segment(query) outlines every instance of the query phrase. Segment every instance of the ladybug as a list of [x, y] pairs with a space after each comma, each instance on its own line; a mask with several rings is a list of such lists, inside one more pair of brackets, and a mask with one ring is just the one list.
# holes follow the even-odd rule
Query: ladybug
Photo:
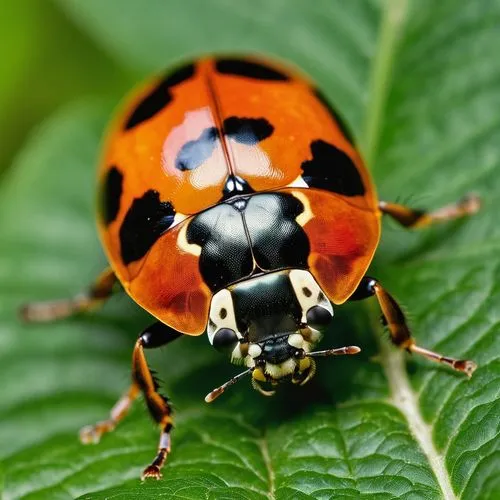
[[104, 433], [113, 430], [142, 391], [149, 411], [161, 429], [158, 453], [141, 477], [161, 478], [161, 469], [171, 448], [172, 410], [169, 400], [158, 393], [158, 385], [146, 361], [144, 350], [162, 346], [181, 336], [207, 334], [209, 343], [246, 370], [206, 395], [209, 403], [242, 377], [249, 376], [255, 390], [270, 396], [279, 382], [305, 385], [315, 373], [315, 357], [358, 353], [361, 349], [354, 345], [314, 351], [324, 329], [334, 317], [333, 305], [375, 296], [394, 345], [447, 365], [470, 376], [477, 366], [471, 361], [454, 359], [419, 347], [412, 337], [401, 307], [376, 279], [365, 276], [381, 236], [381, 216], [386, 213], [406, 228], [415, 228], [477, 212], [481, 202], [473, 194], [431, 213], [378, 199], [373, 182], [345, 125], [318, 88], [302, 74], [275, 62], [250, 57], [214, 57], [196, 59], [152, 80], [131, 96], [112, 125], [104, 149], [98, 175], [98, 229], [110, 265], [86, 292], [68, 300], [29, 304], [22, 309], [25, 319], [43, 321], [86, 311], [106, 301], [119, 281], [129, 295], [158, 320], [140, 334], [133, 351], [132, 384], [112, 409], [108, 419], [80, 430], [82, 442], [97, 442]]

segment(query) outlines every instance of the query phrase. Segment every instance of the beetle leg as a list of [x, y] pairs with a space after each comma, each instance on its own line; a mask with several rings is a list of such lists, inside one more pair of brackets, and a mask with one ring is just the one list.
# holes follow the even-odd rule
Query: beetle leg
[[147, 364], [144, 349], [160, 347], [174, 340], [183, 334], [158, 321], [142, 332], [135, 345], [132, 357], [132, 383], [130, 389], [114, 406], [108, 420], [83, 428], [80, 433], [80, 437], [83, 443], [97, 442], [104, 433], [113, 430], [121, 419], [125, 416], [132, 403], [141, 390], [144, 397], [148, 410], [155, 422], [159, 424], [161, 431], [158, 452], [154, 460], [143, 472], [141, 478], [153, 477], [157, 479], [161, 478], [160, 470], [164, 464], [170, 448], [170, 432], [173, 426], [172, 409], [167, 398], [158, 393], [158, 384]]
[[29, 303], [22, 306], [20, 310], [20, 315], [25, 321], [34, 322], [45, 322], [65, 318], [77, 313], [89, 311], [100, 306], [112, 295], [114, 287], [118, 280], [112, 269], [108, 267], [101, 273], [87, 291], [68, 299]]
[[113, 407], [107, 420], [101, 421], [93, 425], [89, 425], [82, 428], [79, 433], [80, 441], [84, 444], [97, 444], [103, 434], [113, 431], [121, 420], [126, 416], [132, 404], [139, 394], [140, 390], [138, 385], [136, 383], [132, 383], [128, 390], [126, 391]]
[[427, 226], [436, 223], [455, 219], [476, 213], [480, 209], [481, 203], [480, 198], [473, 194], [468, 194], [456, 203], [450, 204], [431, 212], [409, 208], [403, 205], [381, 201], [379, 203], [379, 209], [385, 214], [387, 214], [403, 226], [409, 228], [418, 228]]
[[385, 323], [390, 333], [392, 342], [397, 346], [409, 352], [419, 354], [429, 359], [449, 365], [454, 369], [464, 373], [470, 377], [477, 367], [473, 361], [465, 360], [459, 360], [439, 354], [421, 347], [416, 344], [412, 336], [404, 314], [401, 308], [393, 297], [382, 287], [378, 281], [372, 278], [365, 276], [359, 284], [357, 289], [349, 300], [360, 300], [375, 295], [379, 303]]

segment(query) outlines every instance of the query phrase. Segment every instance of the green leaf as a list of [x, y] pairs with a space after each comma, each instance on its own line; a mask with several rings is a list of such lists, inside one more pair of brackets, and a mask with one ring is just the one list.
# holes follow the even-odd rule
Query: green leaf
[[116, 296], [99, 313], [49, 325], [22, 325], [14, 312], [23, 301], [70, 295], [84, 287], [105, 264], [93, 226], [94, 171], [101, 134], [111, 111], [101, 103], [81, 103], [58, 114], [30, 141], [0, 186], [0, 417], [0, 482], [3, 499], [137, 498], [282, 499], [322, 498], [499, 499], [499, 368], [500, 229], [497, 223], [500, 155], [500, 68], [498, 61], [500, 1], [417, 0], [413, 2], [326, 1], [192, 2], [150, 0], [147, 8], [135, 1], [66, 0], [63, 4], [74, 18], [109, 50], [140, 71], [157, 68], [175, 58], [202, 50], [261, 50], [285, 57], [305, 68], [321, 85], [354, 127], [384, 199], [413, 198], [417, 204], [434, 208], [477, 190], [485, 201], [481, 215], [412, 234], [385, 222], [384, 238], [372, 272], [403, 302], [410, 315], [417, 340], [427, 347], [476, 360], [480, 366], [470, 381], [443, 367], [398, 353], [376, 325], [377, 308], [357, 304], [338, 307], [334, 325], [322, 345], [359, 344], [364, 350], [357, 357], [320, 361], [316, 378], [305, 389], [283, 388], [275, 398], [265, 399], [243, 382], [208, 407], [202, 397], [236, 371], [210, 347], [206, 338], [184, 338], [150, 356], [177, 408], [172, 451], [160, 482], [139, 483], [139, 471], [154, 455], [158, 434], [139, 403], [118, 429], [95, 446], [81, 446], [77, 439], [78, 427], [103, 418], [129, 381], [129, 359], [135, 337], [149, 319], [126, 296]]

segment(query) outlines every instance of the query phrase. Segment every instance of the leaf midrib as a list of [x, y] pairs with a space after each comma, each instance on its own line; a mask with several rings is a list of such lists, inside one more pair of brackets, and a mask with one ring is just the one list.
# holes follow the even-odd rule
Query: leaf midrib
[[379, 346], [381, 363], [388, 381], [391, 394], [390, 402], [402, 413], [408, 425], [410, 431], [428, 460], [429, 466], [435, 476], [444, 499], [449, 500], [457, 500], [453, 490], [446, 467], [443, 455], [437, 451], [432, 439], [431, 426], [425, 422], [419, 408], [416, 394], [409, 382], [405, 369], [404, 352], [391, 347], [388, 342], [381, 339]]
[[275, 500], [275, 476], [269, 451], [266, 434], [258, 441], [259, 448], [261, 452], [262, 456], [268, 475], [268, 479], [269, 489], [268, 496], [270, 500]]
[[[424, 419], [418, 404], [418, 396], [411, 387], [405, 368], [403, 351], [395, 349], [386, 339], [382, 338], [380, 325], [372, 320], [372, 330], [376, 336], [377, 343], [379, 347], [381, 364], [389, 385], [390, 395], [389, 403], [399, 410], [405, 419], [412, 435], [427, 459], [429, 467], [435, 476], [442, 495], [445, 500], [458, 500], [453, 490], [443, 457], [437, 450], [433, 442], [431, 429]], [[365, 118], [365, 124], [360, 143], [368, 166], [372, 169], [376, 157], [384, 119], [385, 106], [389, 92], [392, 71], [400, 37], [408, 11], [408, 0], [388, 0], [383, 13], [376, 56], [371, 71], [369, 98], [369, 104]], [[366, 307], [371, 318], [376, 318], [377, 306], [372, 300]]]

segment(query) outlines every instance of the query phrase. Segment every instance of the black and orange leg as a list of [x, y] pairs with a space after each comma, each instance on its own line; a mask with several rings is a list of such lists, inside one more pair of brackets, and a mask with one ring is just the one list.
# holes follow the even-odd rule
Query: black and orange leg
[[135, 345], [132, 358], [132, 383], [128, 391], [120, 398], [111, 411], [109, 419], [83, 428], [80, 433], [82, 443], [97, 443], [104, 433], [112, 431], [127, 413], [132, 403], [141, 391], [149, 411], [152, 417], [159, 426], [161, 431], [157, 455], [152, 462], [143, 472], [141, 478], [153, 477], [157, 479], [161, 478], [161, 471], [170, 450], [170, 433], [173, 426], [172, 409], [167, 398], [158, 393], [158, 384], [147, 364], [144, 350], [162, 346], [183, 335], [158, 321], [142, 332]]
[[112, 295], [115, 285], [118, 281], [116, 276], [111, 268], [106, 268], [98, 277], [88, 290], [73, 297], [68, 299], [30, 303], [21, 307], [20, 314], [25, 321], [36, 322], [46, 322], [65, 318], [78, 313], [90, 311], [100, 306]]
[[480, 198], [474, 194], [469, 194], [457, 202], [440, 208], [434, 211], [428, 211], [413, 209], [403, 205], [381, 201], [379, 203], [379, 208], [381, 212], [390, 216], [404, 227], [409, 228], [419, 228], [431, 225], [437, 223], [451, 220], [474, 214], [479, 210], [481, 205]]
[[360, 300], [375, 295], [382, 311], [382, 317], [384, 325], [388, 328], [392, 341], [395, 345], [412, 353], [419, 354], [434, 361], [446, 364], [458, 371], [464, 373], [470, 377], [478, 366], [472, 361], [454, 359], [418, 346], [412, 336], [404, 314], [401, 308], [396, 301], [380, 284], [376, 279], [365, 276], [354, 293], [349, 300]]

